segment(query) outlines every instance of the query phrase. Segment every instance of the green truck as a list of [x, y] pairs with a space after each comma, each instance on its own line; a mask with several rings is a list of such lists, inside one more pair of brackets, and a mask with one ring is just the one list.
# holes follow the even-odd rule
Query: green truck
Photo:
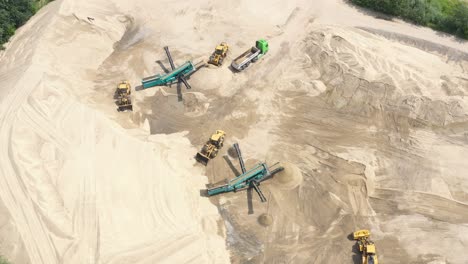
[[266, 40], [262, 39], [256, 41], [256, 45], [245, 52], [238, 57], [234, 59], [231, 65], [233, 69], [238, 70], [236, 71], [241, 71], [248, 67], [251, 62], [255, 62], [268, 52], [269, 48], [268, 43]]

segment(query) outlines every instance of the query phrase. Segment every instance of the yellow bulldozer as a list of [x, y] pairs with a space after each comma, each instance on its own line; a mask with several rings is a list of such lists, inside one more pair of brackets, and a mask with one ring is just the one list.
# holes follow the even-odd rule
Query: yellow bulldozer
[[223, 146], [224, 140], [226, 135], [224, 131], [220, 130], [216, 130], [216, 131], [205, 144], [202, 148], [201, 151], [196, 154], [196, 160], [206, 166], [209, 160], [214, 158], [217, 156], [218, 152]]
[[116, 94], [117, 99], [116, 103], [118, 107], [118, 111], [123, 111], [128, 110], [132, 111], [133, 109], [131, 98], [131, 86], [129, 82], [127, 81], [122, 81], [117, 85]]
[[378, 264], [378, 260], [376, 254], [376, 248], [374, 242], [369, 239], [370, 235], [370, 231], [368, 230], [359, 230], [353, 233], [353, 235], [354, 240], [357, 240], [359, 248], [360, 253], [361, 251], [362, 257], [362, 264]]
[[126, 81], [122, 81], [117, 85], [117, 89], [116, 91], [117, 97], [123, 96], [125, 95], [127, 96], [131, 95], [131, 86], [129, 82], [125, 80]]
[[226, 57], [229, 49], [229, 46], [224, 42], [223, 42], [215, 48], [215, 50], [210, 57], [208, 63], [217, 66], [221, 66], [225, 57]]

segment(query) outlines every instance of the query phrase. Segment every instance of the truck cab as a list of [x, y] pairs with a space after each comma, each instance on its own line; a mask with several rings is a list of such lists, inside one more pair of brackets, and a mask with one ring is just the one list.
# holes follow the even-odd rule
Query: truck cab
[[256, 49], [257, 47], [260, 51], [260, 54], [263, 55], [267, 53], [269, 49], [268, 42], [266, 40], [262, 39], [256, 41]]

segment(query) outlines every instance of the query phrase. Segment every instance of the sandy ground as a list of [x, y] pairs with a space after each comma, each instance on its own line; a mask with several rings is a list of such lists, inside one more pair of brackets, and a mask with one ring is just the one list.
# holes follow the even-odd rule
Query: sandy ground
[[[0, 57], [0, 141], [0, 253], [18, 263], [360, 263], [354, 244], [347, 236], [357, 229], [371, 229], [381, 263], [466, 263], [468, 236], [468, 166], [465, 161], [468, 150], [468, 66], [467, 43], [424, 28], [385, 19], [338, 1], [191, 1], [83, 1], [59, 0], [49, 5], [18, 31]], [[219, 41], [227, 41], [231, 46], [228, 62], [262, 37], [269, 40], [271, 50], [265, 57], [241, 73], [232, 73], [227, 66], [203, 68], [191, 77], [192, 90], [184, 92], [184, 101], [178, 103], [174, 88], [155, 88], [133, 92], [134, 113], [117, 113], [112, 98], [116, 83], [126, 78], [135, 86], [140, 85], [141, 78], [162, 71], [156, 60], [169, 67], [162, 47], [169, 45], [177, 65], [189, 59], [195, 62], [206, 59]], [[229, 148], [233, 142], [239, 142], [248, 167], [259, 161], [282, 162], [286, 170], [261, 186], [269, 202], [261, 203], [255, 193], [243, 192], [208, 198], [202, 195], [206, 187], [234, 177], [240, 169]], [[224, 129], [228, 134], [226, 147], [206, 168], [194, 162], [193, 155], [215, 129]]]

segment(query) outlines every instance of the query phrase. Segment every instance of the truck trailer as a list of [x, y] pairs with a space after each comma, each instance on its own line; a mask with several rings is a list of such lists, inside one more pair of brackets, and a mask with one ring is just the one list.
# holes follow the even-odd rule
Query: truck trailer
[[256, 45], [245, 52], [236, 58], [235, 58], [231, 64], [232, 68], [238, 71], [242, 71], [243, 70], [249, 66], [251, 62], [255, 62], [268, 52], [269, 48], [268, 43], [266, 40], [262, 39], [256, 41]]

